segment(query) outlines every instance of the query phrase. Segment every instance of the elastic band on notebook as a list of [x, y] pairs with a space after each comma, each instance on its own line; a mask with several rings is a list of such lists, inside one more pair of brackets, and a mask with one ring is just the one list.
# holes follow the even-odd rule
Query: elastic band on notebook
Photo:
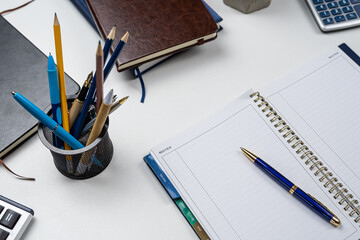
[[146, 93], [145, 91], [145, 87], [143, 79], [141, 74], [139, 68], [135, 68], [135, 70], [140, 81], [142, 92], [141, 103], [144, 103]]
[[17, 174], [7, 167], [3, 161], [1, 160], [3, 159], [0, 159], [0, 163], [5, 169], [11, 173], [16, 177], [22, 180], [26, 180], [35, 181], [35, 178], [31, 178], [22, 176]]

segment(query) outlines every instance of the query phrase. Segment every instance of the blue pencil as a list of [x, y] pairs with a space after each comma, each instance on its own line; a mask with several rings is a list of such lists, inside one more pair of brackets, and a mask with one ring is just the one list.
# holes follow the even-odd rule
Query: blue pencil
[[[81, 112], [73, 126], [71, 130], [72, 135], [77, 139], [79, 138], [89, 109], [91, 104], [93, 103], [95, 99], [96, 81], [93, 81], [88, 92], [88, 94]], [[117, 58], [121, 52], [128, 39], [129, 33], [127, 32], [121, 39], [118, 44], [110, 59], [105, 68], [104, 73], [104, 81], [106, 81], [106, 79], [115, 63]], [[96, 79], [96, 76], [93, 77]]]
[[112, 45], [113, 41], [115, 37], [116, 26], [113, 26], [113, 27], [110, 32], [108, 36], [107, 37], [103, 50], [104, 58], [104, 63], [106, 62], [108, 55], [110, 51], [110, 49]]

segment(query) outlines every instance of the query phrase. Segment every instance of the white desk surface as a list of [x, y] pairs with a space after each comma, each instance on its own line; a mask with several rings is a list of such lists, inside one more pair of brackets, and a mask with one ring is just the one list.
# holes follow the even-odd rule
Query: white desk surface
[[[141, 92], [139, 81], [131, 79], [128, 73], [118, 73], [114, 68], [104, 86], [106, 91], [112, 88], [119, 97], [130, 95], [129, 100], [119, 109], [111, 115], [109, 133], [114, 145], [114, 155], [111, 163], [101, 174], [91, 179], [78, 181], [66, 178], [57, 171], [53, 163], [51, 154], [42, 144], [37, 135], [33, 137], [4, 160], [8, 166], [20, 174], [36, 177], [36, 182], [21, 181], [13, 177], [0, 166], [0, 194], [33, 208], [36, 215], [23, 238], [36, 240], [49, 239], [197, 239], [196, 235], [163, 188], [142, 159], [153, 146], [189, 127], [215, 112], [232, 101], [244, 91], [250, 88], [255, 89], [266, 86], [285, 74], [294, 70], [328, 49], [345, 42], [360, 55], [360, 28], [330, 33], [322, 33], [317, 26], [304, 0], [273, 0], [268, 8], [246, 15], [227, 6], [220, 0], [207, 0], [208, 4], [216, 10], [224, 19], [221, 24], [224, 30], [219, 33], [216, 40], [195, 48], [175, 58], [144, 76], [147, 93], [145, 104], [140, 104]], [[89, 72], [95, 69], [95, 51], [100, 37], [87, 22], [70, 1], [37, 0], [24, 8], [4, 15], [5, 18], [46, 54], [50, 52], [55, 53], [53, 36], [53, 16], [57, 13], [61, 26], [65, 71], [81, 85]], [[0, 11], [23, 4], [27, 0], [1, 0]]]

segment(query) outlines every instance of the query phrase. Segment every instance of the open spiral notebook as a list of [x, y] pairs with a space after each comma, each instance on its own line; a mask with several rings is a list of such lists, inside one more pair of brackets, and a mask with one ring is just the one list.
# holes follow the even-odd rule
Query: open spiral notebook
[[[360, 239], [360, 149], [359, 145], [360, 127], [360, 59], [345, 43], [341, 45], [264, 90], [257, 92], [250, 90], [241, 95], [237, 100], [215, 115], [183, 133], [153, 148], [150, 153], [152, 158], [162, 170], [207, 234], [209, 239]], [[281, 188], [270, 178], [253, 165], [241, 152], [240, 146], [254, 152], [298, 186], [315, 197], [337, 215], [342, 222], [338, 228], [325, 221], [306, 206]]]

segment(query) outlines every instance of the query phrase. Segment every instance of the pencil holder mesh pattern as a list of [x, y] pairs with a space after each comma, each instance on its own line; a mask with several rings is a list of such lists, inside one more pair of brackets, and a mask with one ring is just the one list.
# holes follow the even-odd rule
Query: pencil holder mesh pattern
[[[51, 130], [40, 123], [38, 125], [38, 134], [41, 141], [50, 151], [53, 157], [54, 163], [57, 169], [64, 175], [73, 179], [85, 179], [93, 177], [97, 175], [105, 169], [109, 164], [113, 155], [113, 145], [108, 133], [109, 119], [108, 117], [107, 119], [101, 133], [97, 139], [89, 145], [83, 148], [74, 150], [66, 150], [53, 146], [53, 139], [54, 135]], [[90, 133], [88, 132], [78, 140], [85, 146]]]
[[348, 212], [351, 217], [353, 217], [355, 222], [358, 223], [360, 222], [360, 209], [359, 202], [338, 180], [318, 158], [305, 144], [295, 133], [291, 128], [275, 110], [269, 104], [265, 99], [265, 98], [261, 96], [259, 92], [254, 92], [250, 96], [253, 100], [265, 115], [282, 136], [291, 147], [296, 154], [300, 155], [300, 157], [318, 179], [322, 183], [324, 187], [329, 189], [329, 193], [333, 194], [334, 199], [336, 199], [340, 205], [344, 206], [344, 210]]

